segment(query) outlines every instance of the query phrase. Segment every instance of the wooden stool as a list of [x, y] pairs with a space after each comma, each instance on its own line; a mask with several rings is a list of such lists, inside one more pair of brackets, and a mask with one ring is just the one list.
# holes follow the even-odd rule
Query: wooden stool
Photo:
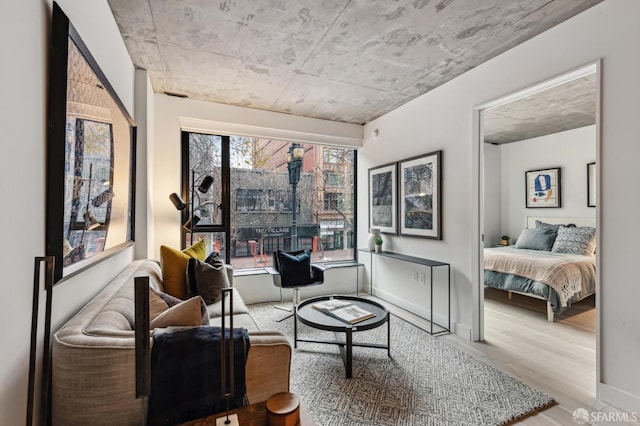
[[300, 402], [298, 396], [289, 392], [282, 392], [274, 395], [269, 398], [266, 403], [267, 415], [267, 422], [268, 426], [295, 426], [299, 424], [300, 416], [299, 410]]

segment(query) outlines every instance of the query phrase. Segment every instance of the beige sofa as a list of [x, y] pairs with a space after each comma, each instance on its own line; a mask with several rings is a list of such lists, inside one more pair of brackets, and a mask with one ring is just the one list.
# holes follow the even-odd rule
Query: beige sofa
[[[134, 332], [131, 326], [134, 322], [134, 276], [149, 276], [150, 285], [162, 290], [161, 266], [154, 260], [134, 261], [54, 335], [52, 351], [52, 419], [54, 425], [143, 425], [147, 403], [135, 398], [135, 361]], [[284, 334], [274, 331], [260, 331], [238, 292], [234, 288], [234, 327], [246, 327], [249, 331], [251, 345], [246, 367], [247, 396], [250, 403], [263, 401], [273, 394], [289, 390], [291, 347]], [[220, 324], [221, 302], [208, 306], [212, 326]], [[229, 277], [232, 284], [233, 272], [229, 270]]]

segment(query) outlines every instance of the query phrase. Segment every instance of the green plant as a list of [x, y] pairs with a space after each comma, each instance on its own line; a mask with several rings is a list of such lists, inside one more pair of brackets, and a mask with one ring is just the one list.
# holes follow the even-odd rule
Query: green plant
[[375, 240], [375, 244], [377, 245], [381, 245], [383, 242], [383, 240], [381, 236], [376, 236]]
[[502, 238], [500, 239], [504, 240], [508, 240], [511, 238], [507, 235], [504, 235], [500, 237]]

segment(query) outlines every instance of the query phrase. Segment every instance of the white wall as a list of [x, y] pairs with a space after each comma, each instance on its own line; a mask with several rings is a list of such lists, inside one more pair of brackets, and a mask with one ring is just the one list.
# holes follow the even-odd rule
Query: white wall
[[[0, 145], [0, 196], [5, 200], [11, 200], [11, 208], [6, 202], [0, 212], [0, 234], [4, 243], [0, 260], [2, 275], [0, 289], [4, 302], [0, 314], [2, 349], [0, 368], [0, 425], [24, 424], [26, 415], [34, 257], [45, 255], [45, 229], [46, 112], [51, 8], [50, 0], [5, 2], [4, 12], [0, 17], [0, 37], [3, 41], [2, 50], [5, 61], [0, 70], [0, 127], [3, 141]], [[78, 1], [60, 0], [59, 4], [68, 15], [129, 111], [133, 111], [133, 67], [105, 0]], [[132, 257], [133, 250], [129, 249], [99, 264], [87, 272], [56, 285], [53, 294], [53, 330], [57, 328], [108, 282]], [[44, 301], [45, 294], [41, 292], [40, 299]]]
[[[598, 393], [603, 400], [626, 410], [640, 412], [640, 317], [636, 313], [640, 290], [634, 278], [638, 254], [636, 241], [640, 238], [640, 227], [636, 226], [640, 197], [629, 196], [640, 177], [637, 123], [640, 116], [640, 88], [637, 71], [640, 67], [640, 51], [636, 47], [640, 32], [636, 17], [640, 15], [640, 2], [632, 0], [606, 0], [598, 5], [524, 43], [366, 125], [364, 146], [359, 157], [358, 211], [367, 212], [367, 168], [439, 149], [443, 149], [443, 241], [437, 241], [392, 237], [393, 250], [450, 262], [454, 272], [454, 317], [459, 326], [473, 327], [472, 320], [478, 312], [480, 266], [478, 262], [480, 219], [478, 147], [475, 142], [474, 107], [602, 58], [602, 150], [597, 155], [600, 179], [599, 207], [600, 215], [598, 268], [600, 281], [599, 316], [600, 333], [599, 350]], [[367, 223], [359, 221], [359, 245], [366, 245]], [[379, 138], [369, 137], [374, 129], [379, 129]]]
[[[496, 201], [501, 211], [497, 222], [491, 220], [496, 218], [485, 210], [485, 245], [498, 243], [501, 235], [505, 234], [511, 236], [511, 243], [515, 243], [520, 232], [525, 226], [525, 216], [576, 217], [595, 217], [595, 208], [587, 208], [586, 169], [587, 163], [594, 162], [596, 157], [596, 130], [594, 125], [511, 143], [499, 145], [501, 161], [499, 165], [501, 179], [497, 187], [488, 185], [485, 188], [485, 207], [490, 208]], [[561, 208], [525, 208], [524, 172], [544, 168], [561, 167]], [[485, 145], [485, 172], [491, 169], [488, 163], [494, 161], [487, 153], [488, 145]], [[494, 199], [497, 190], [498, 199]]]
[[484, 247], [490, 247], [495, 244], [502, 234], [501, 226], [502, 222], [502, 199], [501, 190], [502, 186], [501, 161], [501, 149], [500, 145], [484, 144], [484, 166], [482, 175], [483, 179], [484, 191], [483, 209], [484, 219]]

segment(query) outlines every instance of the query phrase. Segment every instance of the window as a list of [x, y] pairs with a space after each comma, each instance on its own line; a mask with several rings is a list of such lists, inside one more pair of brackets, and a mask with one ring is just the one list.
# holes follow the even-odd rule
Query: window
[[[207, 242], [208, 250], [221, 252], [227, 261], [237, 269], [270, 266], [273, 250], [311, 249], [313, 261], [354, 260], [353, 234], [356, 228], [354, 198], [355, 150], [293, 143], [289, 142], [237, 136], [222, 136], [183, 132], [183, 195], [188, 205], [193, 198], [193, 215], [199, 218], [195, 226], [194, 241], [203, 237]], [[208, 193], [201, 193], [196, 189], [208, 175], [214, 181]], [[183, 246], [190, 244], [191, 235], [188, 226], [183, 228]], [[183, 213], [183, 223], [188, 222], [192, 213], [188, 207]]]

